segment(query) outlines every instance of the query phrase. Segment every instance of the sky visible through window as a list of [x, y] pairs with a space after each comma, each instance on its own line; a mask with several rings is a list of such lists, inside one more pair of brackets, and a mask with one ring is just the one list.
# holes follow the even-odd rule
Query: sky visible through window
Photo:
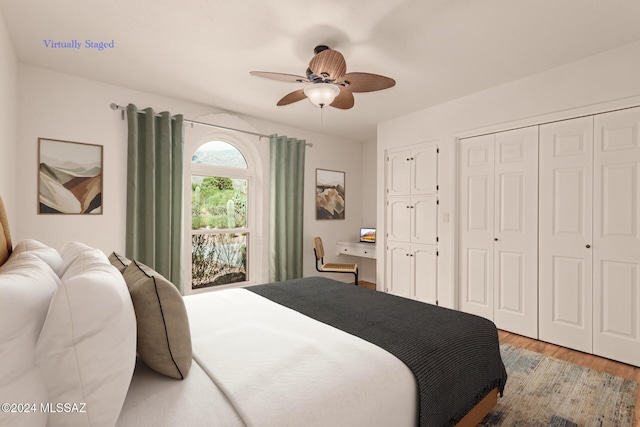
[[222, 141], [212, 141], [202, 145], [192, 156], [192, 163], [197, 164], [204, 164], [246, 169], [248, 164], [240, 151], [230, 144]]

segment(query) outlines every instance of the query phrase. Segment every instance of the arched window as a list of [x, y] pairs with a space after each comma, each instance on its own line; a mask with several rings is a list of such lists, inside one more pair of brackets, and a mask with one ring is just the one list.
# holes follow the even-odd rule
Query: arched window
[[210, 140], [200, 145], [193, 154], [191, 160], [191, 285], [190, 291], [223, 285], [238, 284], [249, 281], [251, 272], [249, 268], [250, 238], [255, 225], [251, 223], [251, 196], [254, 173], [242, 152], [235, 146], [228, 142], [219, 140]]

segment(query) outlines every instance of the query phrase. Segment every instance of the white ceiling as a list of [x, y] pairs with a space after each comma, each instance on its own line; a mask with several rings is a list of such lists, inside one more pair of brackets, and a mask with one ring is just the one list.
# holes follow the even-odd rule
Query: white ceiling
[[[214, 106], [232, 112], [359, 141], [375, 139], [376, 123], [434, 105], [608, 50], [640, 39], [640, 0], [326, 0], [319, 2], [292, 0], [39, 0], [0, 0], [0, 7], [20, 62], [109, 83]], [[305, 100], [279, 108], [275, 103], [288, 92], [301, 88], [301, 84], [274, 81], [248, 75], [251, 69], [304, 75], [315, 46], [323, 43], [345, 55], [348, 71], [372, 72], [395, 78], [397, 85], [385, 91], [355, 94], [355, 107], [349, 110], [326, 109], [321, 123], [319, 110]], [[115, 48], [108, 51], [57, 49], [46, 48], [43, 40], [63, 41], [78, 40], [115, 41]]]

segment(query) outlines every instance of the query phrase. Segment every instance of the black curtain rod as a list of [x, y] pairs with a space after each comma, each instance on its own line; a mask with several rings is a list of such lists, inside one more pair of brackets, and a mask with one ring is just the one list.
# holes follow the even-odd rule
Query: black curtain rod
[[[263, 138], [270, 138], [270, 136], [268, 135], [258, 133], [244, 130], [227, 127], [196, 121], [192, 120], [184, 119], [184, 123], [189, 123], [189, 124], [202, 126], [225, 130], [235, 132], [243, 133], [252, 135], [257, 136], [261, 139]], [[117, 103], [111, 103], [110, 106], [112, 110], [118, 110], [122, 111], [122, 118], [124, 121], [124, 113], [127, 108], [116, 104]], [[138, 113], [145, 113], [145, 110], [139, 110]], [[156, 116], [160, 116], [159, 114], [155, 114]]]

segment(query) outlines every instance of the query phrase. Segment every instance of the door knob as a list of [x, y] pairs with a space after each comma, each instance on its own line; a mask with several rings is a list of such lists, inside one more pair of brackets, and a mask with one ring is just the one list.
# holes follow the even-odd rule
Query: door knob
[[497, 236], [495, 239], [494, 237], [494, 241], [498, 241], [498, 240]]
[[590, 248], [591, 247], [588, 243], [586, 246], [586, 248]]

